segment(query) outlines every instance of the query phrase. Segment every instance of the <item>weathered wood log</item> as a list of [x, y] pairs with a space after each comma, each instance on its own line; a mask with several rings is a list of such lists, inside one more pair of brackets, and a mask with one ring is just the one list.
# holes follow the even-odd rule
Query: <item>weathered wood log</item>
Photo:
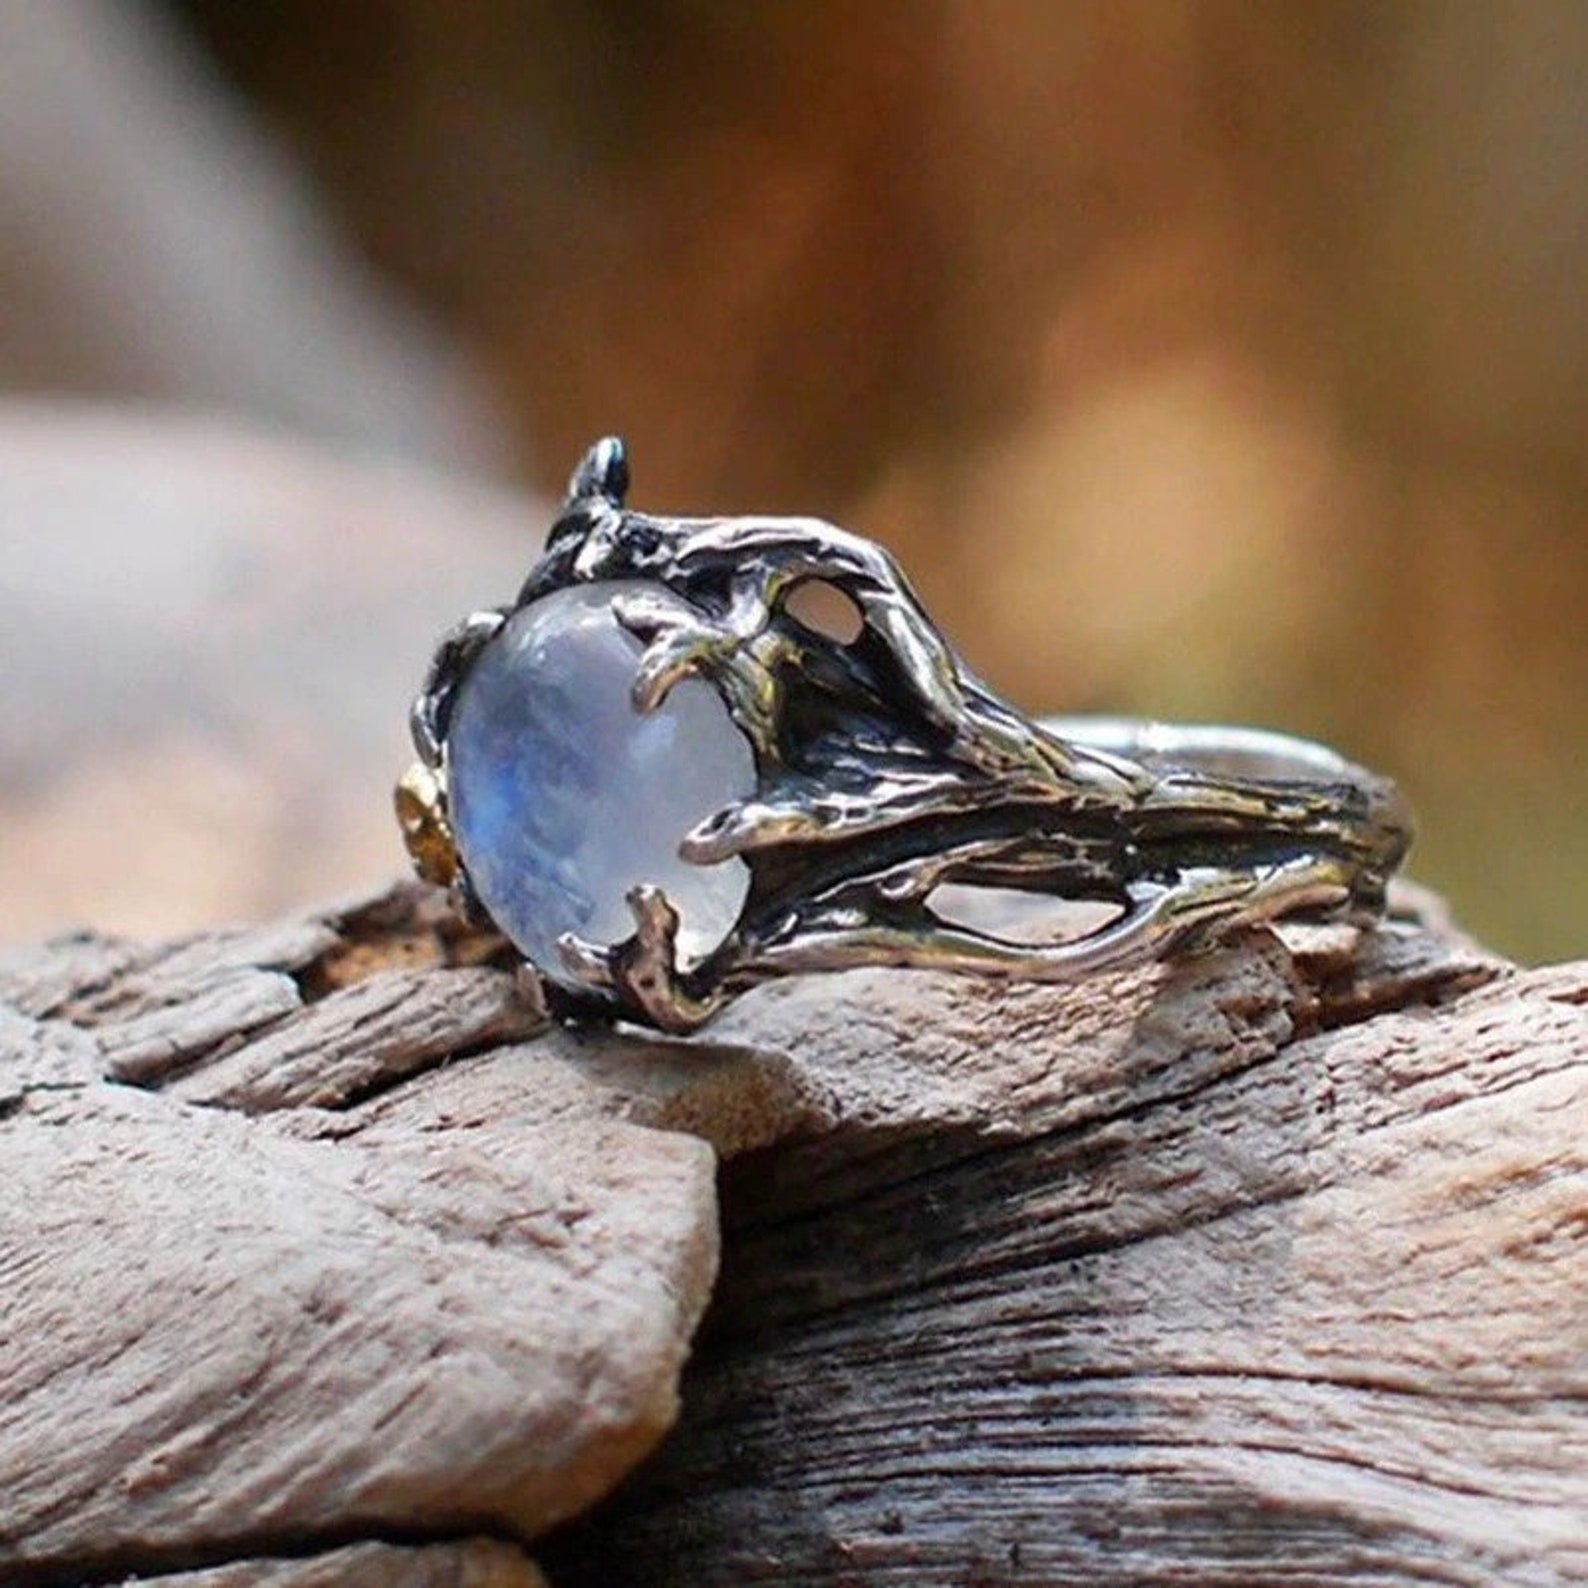
[[[130, 1573], [269, 1557], [356, 1540], [448, 1539], [481, 1528], [528, 1539], [602, 1495], [672, 1422], [679, 1364], [712, 1280], [716, 1243], [711, 1151], [700, 1140], [595, 1115], [576, 1121], [538, 1118], [533, 1065], [512, 1062], [510, 1043], [545, 1024], [538, 1007], [501, 996], [513, 983], [506, 972], [464, 968], [392, 969], [341, 987], [350, 947], [392, 927], [380, 910], [147, 951], [87, 938], [12, 958], [3, 982], [12, 1009], [0, 1030], [5, 1196], [1, 1205], [0, 1576], [9, 1581], [117, 1580]], [[416, 1094], [413, 1112], [348, 1108], [411, 1070], [483, 1045], [505, 1060], [476, 1094], [477, 1116], [442, 1122]], [[293, 1031], [326, 1054], [311, 1105], [295, 1106]], [[385, 1581], [476, 1581], [462, 1566], [419, 1554]], [[363, 1032], [364, 1067], [336, 1058]], [[529, 1582], [495, 1561], [489, 1581]], [[392, 1011], [404, 1011], [407, 1039], [392, 1038]]]
[[[1439, 930], [1256, 929], [1197, 959], [1065, 987], [1009, 987], [909, 973], [868, 972], [759, 989], [693, 1042], [549, 1028], [484, 941], [456, 933], [426, 894], [409, 889], [306, 919], [154, 949], [80, 936], [0, 961], [0, 1524], [0, 1581], [530, 1583], [533, 1553], [556, 1584], [1567, 1583], [1588, 1576], [1588, 966], [1520, 973]], [[715, 1264], [714, 1149], [726, 1243], [713, 1309], [682, 1381], [682, 1420], [651, 1461], [591, 1511], [663, 1434]]]

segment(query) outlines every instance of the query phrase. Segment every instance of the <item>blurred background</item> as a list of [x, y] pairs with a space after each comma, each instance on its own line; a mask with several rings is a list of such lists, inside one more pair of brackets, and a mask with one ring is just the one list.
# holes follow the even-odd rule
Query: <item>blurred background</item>
[[657, 509], [815, 511], [890, 544], [974, 667], [1027, 708], [1242, 720], [1323, 737], [1404, 781], [1422, 816], [1413, 872], [1447, 893], [1472, 931], [1528, 960], [1588, 948], [1588, 8], [1571, 0], [1307, 0], [806, 0], [0, 0], [0, 936], [25, 936], [81, 921], [148, 932], [261, 913], [377, 878], [401, 865], [385, 791], [404, 755], [402, 714], [436, 631], [470, 606], [504, 600], [535, 552], [549, 502], [587, 441], [615, 429], [630, 439], [638, 503]]

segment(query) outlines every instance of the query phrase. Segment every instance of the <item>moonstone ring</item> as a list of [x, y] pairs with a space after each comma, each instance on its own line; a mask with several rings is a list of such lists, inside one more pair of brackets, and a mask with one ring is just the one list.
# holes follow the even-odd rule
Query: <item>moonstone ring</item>
[[1048, 981], [1201, 946], [1236, 923], [1292, 915], [1372, 921], [1410, 841], [1410, 814], [1392, 784], [1307, 741], [1243, 728], [1168, 726], [1126, 719], [1029, 720], [979, 682], [939, 634], [891, 557], [878, 546], [819, 520], [781, 517], [671, 518], [627, 510], [628, 465], [621, 441], [604, 439], [581, 462], [542, 556], [511, 606], [470, 615], [441, 641], [410, 719], [419, 759], [397, 786], [398, 816], [419, 874], [451, 888], [461, 909], [504, 934], [542, 979], [558, 1012], [690, 1031], [747, 988], [771, 976], [887, 964]]

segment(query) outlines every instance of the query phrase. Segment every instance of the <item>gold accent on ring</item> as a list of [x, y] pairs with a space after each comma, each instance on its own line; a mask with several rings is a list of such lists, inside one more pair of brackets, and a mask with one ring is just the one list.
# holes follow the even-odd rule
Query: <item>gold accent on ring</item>
[[418, 874], [423, 880], [442, 887], [450, 887], [458, 876], [459, 865], [455, 841], [446, 810], [445, 788], [439, 774], [416, 761], [404, 773], [394, 789], [394, 804], [404, 842]]

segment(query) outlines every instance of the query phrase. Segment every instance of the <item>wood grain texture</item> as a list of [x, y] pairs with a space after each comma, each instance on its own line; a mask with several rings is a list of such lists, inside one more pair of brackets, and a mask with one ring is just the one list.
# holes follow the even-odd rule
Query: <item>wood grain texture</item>
[[[459, 936], [422, 891], [405, 889], [264, 931], [153, 949], [81, 938], [0, 958], [0, 1140], [10, 1181], [0, 1220], [0, 1581], [111, 1581], [131, 1572], [231, 1586], [227, 1571], [330, 1570], [334, 1551], [407, 1549], [403, 1571], [432, 1571], [420, 1545], [494, 1534], [511, 1574], [530, 1548], [557, 1588], [637, 1584], [1566, 1584], [1588, 1577], [1588, 965], [1522, 973], [1432, 928], [1254, 930], [1197, 959], [1062, 987], [1009, 987], [911, 973], [867, 972], [760, 988], [695, 1040], [546, 1028], [538, 1005], [514, 1005], [492, 943]], [[179, 989], [212, 1012], [229, 987], [250, 1010], [249, 973], [286, 977], [294, 1010], [206, 1048], [151, 1041], [196, 1026]], [[683, 1417], [650, 1463], [610, 1493], [673, 1418], [678, 1373], [714, 1271], [713, 1156], [722, 1160], [723, 1270], [683, 1385]], [[150, 1054], [136, 1085], [108, 1080], [131, 1025]]]
[[546, 1557], [559, 1584], [1573, 1583], [1588, 1580], [1588, 1011], [1588, 968], [1503, 973], [1425, 939], [1381, 939], [1356, 960], [1326, 934], [1252, 937], [1198, 963], [1074, 990], [985, 991], [947, 982], [905, 992], [893, 978], [861, 977], [831, 1001], [793, 987], [749, 1018], [792, 1037], [829, 1094], [829, 1124], [812, 1138], [731, 1165], [724, 1184], [725, 1279], [686, 1385], [684, 1423], [643, 1479]]
[[[348, 932], [380, 937], [381, 917], [359, 913], [147, 952], [68, 941], [61, 951], [94, 979], [65, 989], [29, 950], [0, 968], [0, 986], [43, 1011], [0, 1019], [0, 1143], [6, 1182], [0, 1220], [0, 1581], [79, 1582], [293, 1556], [288, 1582], [343, 1580], [302, 1575], [317, 1545], [451, 1537], [476, 1531], [525, 1540], [596, 1499], [653, 1445], [675, 1416], [677, 1371], [714, 1274], [717, 1237], [711, 1150], [699, 1140], [595, 1114], [542, 1129], [512, 1110], [453, 1129], [390, 1105], [374, 1120], [345, 1105], [351, 1083], [376, 1089], [491, 1040], [515, 1087], [534, 1086], [506, 1041], [543, 1023], [539, 1007], [515, 1003], [509, 972], [440, 963], [423, 982], [392, 968], [332, 992], [321, 987]], [[403, 1576], [363, 1564], [345, 1580], [530, 1583], [529, 1567], [404, 1560]], [[285, 980], [293, 1007], [269, 1025], [279, 1068], [262, 1068], [246, 1032], [257, 1027], [259, 976]], [[290, 1081], [302, 1041], [324, 1045], [327, 1080], [306, 1102]], [[363, 1067], [343, 1063], [355, 1030], [365, 1032]], [[131, 1050], [145, 1055], [130, 1086], [117, 1062]], [[393, 1034], [391, 1010], [402, 1009], [408, 1043]], [[207, 1067], [219, 1079], [207, 1094], [194, 1081]]]

